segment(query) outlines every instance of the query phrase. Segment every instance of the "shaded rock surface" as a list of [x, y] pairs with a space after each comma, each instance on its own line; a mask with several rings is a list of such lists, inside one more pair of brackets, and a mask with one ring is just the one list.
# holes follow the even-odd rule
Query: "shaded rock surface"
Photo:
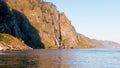
[[7, 6], [6, 2], [3, 2], [8, 0], [2, 0], [4, 1], [0, 0], [0, 10], [1, 8], [0, 15], [1, 13], [0, 18], [1, 18], [0, 21], [0, 31], [1, 33], [5, 33], [15, 36], [15, 37], [23, 39], [27, 45], [28, 44], [30, 47], [35, 48], [44, 48], [44, 47], [40, 40], [38, 33], [38, 31], [32, 26], [31, 25], [29, 22], [29, 21], [24, 14], [20, 12], [15, 9], [12, 9]]
[[51, 3], [46, 2], [42, 0], [0, 0], [0, 32], [2, 33], [6, 33], [15, 36], [15, 37], [23, 39], [25, 43], [29, 46], [33, 48], [91, 48], [95, 47], [95, 45], [88, 41], [85, 41], [87, 40], [76, 32], [76, 31], [69, 20], [65, 15], [64, 13], [60, 13], [56, 8], [56, 6]]

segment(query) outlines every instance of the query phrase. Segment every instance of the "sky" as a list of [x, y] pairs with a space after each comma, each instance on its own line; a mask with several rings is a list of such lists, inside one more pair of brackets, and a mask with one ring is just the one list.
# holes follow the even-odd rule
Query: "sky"
[[90, 38], [94, 38], [100, 40], [108, 40], [118, 42], [120, 43], [120, 30], [119, 32], [120, 26], [120, 0], [46, 0], [44, 1], [51, 2], [56, 5], [57, 9], [61, 12], [64, 12], [65, 14], [71, 22], [72, 24], [75, 28], [77, 32], [82, 34]]

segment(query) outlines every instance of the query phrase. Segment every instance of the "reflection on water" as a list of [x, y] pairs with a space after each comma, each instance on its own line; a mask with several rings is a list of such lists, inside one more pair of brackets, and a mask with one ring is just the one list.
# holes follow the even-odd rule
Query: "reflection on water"
[[69, 68], [70, 66], [70, 65], [63, 63], [62, 62], [63, 59], [67, 59], [66, 60], [70, 58], [68, 57], [69, 58], [65, 58], [63, 57], [67, 57], [67, 53], [62, 55], [65, 55], [63, 56], [62, 57], [61, 50], [33, 50], [31, 51], [19, 51], [5, 52], [3, 53], [2, 51], [0, 54], [0, 67], [9, 67], [24, 68], [22, 67], [30, 68], [34, 67], [35, 68]]
[[14, 68], [12, 67], [19, 68], [101, 68], [102, 65], [102, 68], [119, 68], [120, 66], [120, 50], [116, 49], [118, 50], [108, 49], [105, 50], [101, 49], [98, 50], [94, 49], [64, 49], [52, 50], [46, 49], [48, 50], [41, 49], [39, 50], [23, 51], [18, 51], [4, 52], [0, 52], [0, 68], [6, 68], [10, 67]]

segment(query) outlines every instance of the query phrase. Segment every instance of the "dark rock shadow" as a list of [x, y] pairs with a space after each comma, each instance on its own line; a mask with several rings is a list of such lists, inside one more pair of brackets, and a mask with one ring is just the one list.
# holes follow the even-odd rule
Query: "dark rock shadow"
[[44, 48], [44, 45], [41, 41], [41, 40], [40, 36], [38, 32], [30, 23], [26, 16], [20, 12], [14, 9], [10, 10], [6, 3], [4, 1], [0, 0], [0, 33], [6, 33], [14, 36], [20, 39], [23, 39], [26, 44], [31, 47], [35, 49]]

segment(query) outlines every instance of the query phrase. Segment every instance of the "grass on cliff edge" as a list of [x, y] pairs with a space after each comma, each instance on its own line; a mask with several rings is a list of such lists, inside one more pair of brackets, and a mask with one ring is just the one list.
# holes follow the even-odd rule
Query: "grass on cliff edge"
[[8, 34], [6, 34], [0, 33], [0, 41], [1, 41], [11, 46], [14, 46], [14, 43], [21, 42], [19, 43], [24, 43], [24, 41], [20, 39], [18, 39]]

